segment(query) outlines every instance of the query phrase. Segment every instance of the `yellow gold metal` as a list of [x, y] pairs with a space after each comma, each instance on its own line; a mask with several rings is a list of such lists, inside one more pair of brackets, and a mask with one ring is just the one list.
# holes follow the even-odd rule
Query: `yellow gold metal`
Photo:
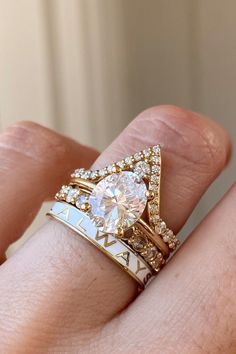
[[124, 230], [122, 228], [118, 228], [115, 232], [114, 234], [116, 238], [117, 237], [118, 239], [122, 239], [124, 236]]
[[170, 252], [169, 248], [159, 235], [154, 232], [143, 219], [139, 219], [136, 223], [139, 228], [147, 235], [148, 239], [150, 239], [158, 248], [163, 254], [166, 257], [168, 257]]
[[89, 212], [91, 209], [91, 205], [87, 202], [85, 203], [84, 203], [80, 206], [80, 210], [85, 212]]
[[80, 178], [72, 178], [70, 184], [71, 185], [76, 185], [80, 187], [80, 189], [85, 191], [86, 192], [92, 192], [93, 188], [94, 190], [95, 184], [87, 180]]
[[154, 191], [152, 190], [147, 190], [146, 194], [148, 201], [150, 201], [154, 199], [155, 195]]
[[121, 167], [119, 166], [115, 166], [116, 170], [116, 173], [118, 173], [122, 171]]

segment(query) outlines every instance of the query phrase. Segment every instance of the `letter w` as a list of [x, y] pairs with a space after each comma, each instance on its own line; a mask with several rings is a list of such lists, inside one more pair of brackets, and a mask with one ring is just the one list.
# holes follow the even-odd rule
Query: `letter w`
[[109, 242], [109, 234], [105, 234], [99, 235], [99, 232], [97, 232], [95, 239], [96, 240], [98, 241], [104, 239], [104, 244], [103, 244], [105, 248], [106, 248], [116, 243], [116, 240], [113, 240]]

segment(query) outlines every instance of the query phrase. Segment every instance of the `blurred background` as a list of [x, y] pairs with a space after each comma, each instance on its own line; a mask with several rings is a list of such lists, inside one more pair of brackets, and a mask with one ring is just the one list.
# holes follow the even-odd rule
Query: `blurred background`
[[[235, 20], [236, 4], [233, 0], [67, 0], [0, 0], [0, 130], [18, 120], [33, 120], [102, 150], [139, 112], [150, 106], [167, 103], [174, 104], [209, 115], [226, 127], [236, 143], [236, 25]], [[217, 181], [200, 203], [184, 230], [186, 235], [228, 188], [235, 178], [236, 164], [235, 158], [230, 167]], [[41, 216], [36, 225], [43, 220]]]

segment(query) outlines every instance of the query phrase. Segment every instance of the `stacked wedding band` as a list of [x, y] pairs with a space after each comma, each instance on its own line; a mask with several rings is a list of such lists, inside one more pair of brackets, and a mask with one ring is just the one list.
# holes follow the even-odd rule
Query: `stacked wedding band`
[[152, 271], [149, 265], [145, 262], [143, 258], [139, 256], [124, 242], [116, 238], [110, 234], [104, 234], [99, 232], [94, 224], [86, 214], [68, 203], [56, 202], [48, 214], [57, 220], [68, 226], [80, 235], [88, 240], [125, 270], [139, 283], [141, 287], [146, 287], [153, 277]]
[[71, 180], [68, 185], [64, 185], [56, 195], [56, 203], [48, 214], [71, 228], [92, 243], [117, 263], [144, 287], [148, 284], [164, 265], [171, 252], [176, 249], [179, 242], [174, 234], [160, 217], [160, 194], [161, 160], [160, 146], [154, 146], [119, 161], [99, 170], [91, 171], [83, 169], [76, 170], [71, 176]]

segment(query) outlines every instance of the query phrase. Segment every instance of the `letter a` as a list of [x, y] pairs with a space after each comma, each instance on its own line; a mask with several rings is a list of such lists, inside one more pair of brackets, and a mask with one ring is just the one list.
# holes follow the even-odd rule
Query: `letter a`
[[130, 252], [126, 251], [127, 252], [123, 252], [116, 255], [116, 257], [120, 257], [125, 260], [126, 264], [126, 266], [130, 266], [129, 265]]
[[136, 274], [138, 274], [140, 271], [145, 270], [146, 270], [146, 267], [141, 267], [141, 264], [139, 260], [137, 260], [137, 269], [135, 273]]
[[57, 215], [61, 215], [62, 214], [67, 222], [69, 218], [69, 214], [70, 210], [69, 208], [66, 208], [64, 209], [57, 214]]

